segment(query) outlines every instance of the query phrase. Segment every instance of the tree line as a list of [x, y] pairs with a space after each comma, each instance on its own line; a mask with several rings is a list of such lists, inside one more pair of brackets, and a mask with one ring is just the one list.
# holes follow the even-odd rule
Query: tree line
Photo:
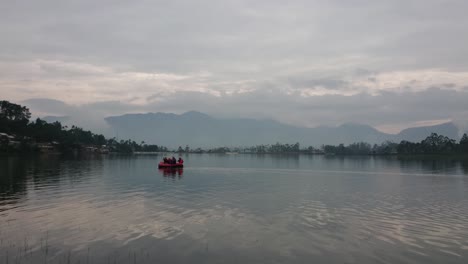
[[[48, 142], [56, 144], [61, 151], [80, 149], [87, 146], [105, 146], [111, 151], [127, 153], [136, 152], [162, 152], [169, 151], [167, 147], [136, 142], [132, 140], [118, 140], [114, 138], [107, 139], [101, 134], [96, 134], [75, 126], [70, 127], [64, 126], [59, 122], [49, 123], [39, 118], [30, 122], [31, 114], [27, 107], [11, 103], [7, 101], [0, 101], [0, 150], [12, 149], [11, 142], [16, 142], [14, 149], [18, 150], [34, 150], [39, 142]], [[336, 145], [322, 145], [319, 149], [311, 146], [301, 147], [299, 143], [285, 144], [281, 143], [271, 144], [264, 144], [247, 147], [220, 147], [205, 149], [200, 148], [192, 149], [188, 146], [184, 148], [180, 147], [176, 151], [180, 153], [224, 153], [228, 152], [249, 153], [295, 153], [341, 155], [391, 155], [395, 154], [404, 155], [435, 154], [468, 154], [468, 135], [464, 134], [459, 142], [442, 135], [433, 133], [420, 142], [402, 141], [398, 143], [388, 141], [374, 145], [364, 142], [359, 142], [347, 145], [342, 144]], [[2, 134], [14, 135], [14, 140]]]
[[468, 137], [466, 132], [462, 137], [458, 143], [454, 140], [442, 135], [438, 135], [437, 133], [431, 133], [430, 135], [420, 142], [411, 142], [403, 140], [399, 143], [396, 143], [388, 141], [379, 145], [375, 144], [373, 146], [365, 142], [355, 143], [346, 146], [342, 144], [336, 146], [328, 145], [322, 146], [322, 149], [325, 154], [348, 155], [388, 155], [392, 154], [405, 155], [450, 154], [468, 154]]
[[81, 150], [86, 147], [92, 146], [99, 149], [104, 147], [110, 151], [128, 153], [136, 151], [167, 151], [167, 148], [162, 146], [145, 144], [144, 142], [138, 143], [132, 140], [118, 140], [115, 138], [106, 139], [102, 134], [96, 134], [76, 126], [69, 127], [65, 126], [58, 122], [49, 123], [38, 118], [34, 121], [30, 121], [31, 113], [27, 107], [5, 101], [0, 101], [0, 133], [2, 133], [0, 140], [0, 150], [37, 150], [39, 143], [47, 143], [52, 144], [60, 151], [77, 150]]
[[403, 141], [398, 145], [397, 150], [399, 154], [452, 154], [457, 153], [464, 154], [468, 154], [468, 137], [465, 132], [462, 137], [458, 143], [456, 141], [445, 136], [433, 133], [425, 139], [418, 143]]
[[247, 147], [219, 147], [204, 149], [200, 148], [190, 149], [188, 145], [184, 148], [178, 147], [178, 153], [227, 153], [231, 152], [244, 153], [251, 153], [264, 154], [269, 153], [273, 154], [278, 153], [316, 154], [337, 155], [402, 155], [447, 154], [468, 154], [468, 137], [465, 133], [457, 144], [456, 141], [445, 136], [433, 133], [420, 142], [415, 143], [407, 141], [402, 141], [398, 143], [387, 141], [380, 144], [376, 144], [372, 145], [365, 142], [358, 142], [347, 145], [343, 144], [335, 145], [322, 145], [319, 149], [309, 146], [302, 148], [299, 143], [287, 144], [278, 143], [274, 144], [259, 145]]

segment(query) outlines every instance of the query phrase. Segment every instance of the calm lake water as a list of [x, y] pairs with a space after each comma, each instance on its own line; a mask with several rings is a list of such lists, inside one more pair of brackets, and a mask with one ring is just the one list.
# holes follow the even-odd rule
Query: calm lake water
[[66, 158], [57, 156], [19, 157], [0, 157], [0, 263], [468, 263], [468, 161], [436, 160], [399, 160], [395, 158], [369, 157], [335, 157], [296, 155], [192, 155], [183, 156], [187, 165], [183, 170], [163, 171], [157, 169], [157, 162], [163, 156], [99, 156], [83, 158]]

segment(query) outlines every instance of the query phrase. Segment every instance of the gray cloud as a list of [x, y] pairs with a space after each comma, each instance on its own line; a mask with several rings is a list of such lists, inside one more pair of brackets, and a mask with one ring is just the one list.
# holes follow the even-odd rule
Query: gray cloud
[[[468, 9], [468, 3], [464, 1], [441, 2], [436, 0], [422, 1], [347, 1], [291, 1], [286, 4], [280, 1], [189, 1], [88, 1], [42, 1], [33, 3], [22, 0], [2, 3], [0, 23], [9, 27], [1, 27], [0, 32], [6, 37], [0, 46], [5, 53], [14, 56], [38, 56], [52, 58], [65, 58], [76, 57], [99, 64], [124, 64], [137, 69], [165, 71], [192, 71], [194, 67], [207, 70], [220, 69], [235, 71], [258, 67], [275, 72], [273, 62], [280, 60], [294, 61], [296, 67], [307, 66], [311, 62], [353, 55], [363, 56], [360, 63], [372, 65], [376, 68], [393, 69], [397, 66], [416, 67], [467, 67], [461, 64], [460, 55], [466, 58], [468, 50], [468, 37], [465, 31], [468, 21], [463, 11]], [[385, 64], [379, 65], [375, 60], [384, 60]]]
[[385, 126], [394, 126], [395, 130], [416, 125], [423, 120], [428, 124], [452, 120], [461, 125], [466, 123], [468, 114], [466, 103], [468, 99], [468, 92], [448, 91], [434, 88], [418, 92], [411, 92], [401, 93], [387, 92], [374, 96], [363, 93], [351, 96], [335, 95], [316, 96], [305, 98], [292, 94], [280, 93], [275, 91], [267, 92], [257, 91], [220, 97], [199, 92], [184, 92], [162, 96], [161, 100], [141, 106], [112, 101], [95, 103], [79, 106], [71, 106], [64, 104], [56, 104], [63, 107], [62, 109], [55, 107], [51, 108], [48, 100], [29, 100], [25, 102], [33, 110], [50, 115], [57, 115], [64, 114], [71, 115], [82, 124], [89, 127], [89, 122], [82, 122], [91, 118], [96, 121], [91, 128], [98, 128], [101, 132], [104, 126], [102, 122], [105, 116], [122, 114], [132, 112], [155, 112], [159, 111], [181, 113], [192, 110], [197, 110], [218, 117], [228, 118], [240, 116], [261, 119], [272, 119], [299, 126], [335, 125], [347, 122], [356, 122], [368, 124], [376, 127]]
[[315, 87], [320, 86], [318, 87], [323, 87], [327, 89], [338, 89], [347, 87], [350, 84], [347, 82], [342, 80], [331, 78], [311, 79], [305, 78], [307, 77], [303, 77], [301, 78], [291, 78], [290, 77], [289, 82], [291, 86], [297, 89]]
[[[5, 99], [20, 101], [31, 98], [53, 98], [68, 103], [67, 113], [82, 114], [85, 109], [93, 109], [96, 113], [87, 112], [92, 117], [139, 111], [181, 111], [194, 109], [225, 116], [266, 117], [297, 124], [318, 125], [355, 121], [380, 126], [403, 126], [412, 122], [452, 118], [467, 119], [466, 108], [460, 100], [466, 98], [468, 78], [468, 26], [468, 1], [417, 0], [413, 1], [394, 0], [378, 1], [365, 0], [273, 1], [224, 0], [178, 1], [92, 1], [88, 0], [66, 1], [53, 0], [31, 1], [18, 0], [0, 2], [0, 92]], [[55, 112], [50, 105], [46, 112]]]

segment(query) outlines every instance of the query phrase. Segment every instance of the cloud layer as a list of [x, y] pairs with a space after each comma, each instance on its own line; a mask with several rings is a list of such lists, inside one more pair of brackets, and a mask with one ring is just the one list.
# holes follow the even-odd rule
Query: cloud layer
[[[468, 119], [466, 102], [468, 89], [468, 18], [464, 11], [468, 9], [468, 2], [460, 0], [446, 1], [372, 1], [368, 0], [338, 1], [209, 1], [51, 1], [19, 1], [0, 3], [0, 90], [2, 98], [18, 102], [32, 98], [48, 98], [62, 101], [80, 113], [90, 114], [89, 108], [97, 112], [96, 116], [142, 111], [175, 111], [197, 110], [220, 116], [271, 118], [298, 125], [334, 125], [344, 122], [368, 123], [390, 132], [418, 123]], [[38, 111], [65, 115], [72, 110], [45, 111], [38, 107]]]
[[433, 88], [424, 91], [406, 92], [382, 92], [377, 95], [362, 93], [349, 96], [343, 95], [301, 96], [300, 92], [292, 93], [260, 90], [219, 96], [201, 92], [190, 91], [161, 95], [142, 105], [125, 103], [118, 101], [109, 101], [92, 103], [76, 106], [65, 104], [59, 101], [55, 101], [36, 99], [23, 102], [35, 112], [42, 116], [49, 115], [65, 115], [74, 117], [73, 122], [82, 126], [101, 131], [104, 126], [102, 122], [104, 117], [126, 113], [151, 112], [171, 112], [180, 113], [194, 109], [207, 113], [216, 117], [246, 117], [264, 119], [274, 119], [287, 124], [312, 127], [323, 125], [331, 126], [348, 122], [352, 122], [369, 124], [383, 131], [396, 133], [404, 127], [430, 125], [451, 121], [456, 122], [461, 128], [466, 127], [468, 92]]

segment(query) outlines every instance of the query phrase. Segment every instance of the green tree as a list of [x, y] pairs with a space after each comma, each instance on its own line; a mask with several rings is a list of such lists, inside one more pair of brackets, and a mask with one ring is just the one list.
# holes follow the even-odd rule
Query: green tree
[[0, 101], [0, 128], [1, 132], [22, 134], [25, 131], [31, 115], [27, 107], [12, 103], [8, 101]]
[[454, 140], [442, 135], [438, 135], [437, 133], [430, 133], [432, 134], [422, 141], [421, 140], [422, 149], [424, 153], [446, 153], [454, 151], [456, 143], [455, 140]]
[[292, 147], [292, 151], [295, 152], [299, 152], [300, 150], [300, 145], [297, 141]]
[[462, 154], [463, 153], [468, 153], [468, 135], [465, 133], [464, 133], [461, 139], [459, 144], [459, 148]]
[[326, 154], [337, 154], [337, 147], [332, 145], [323, 145], [322, 147], [322, 151]]
[[36, 121], [29, 123], [27, 131], [27, 135], [39, 142], [62, 141], [63, 141], [65, 134], [62, 126], [60, 122], [49, 123], [37, 117]]

